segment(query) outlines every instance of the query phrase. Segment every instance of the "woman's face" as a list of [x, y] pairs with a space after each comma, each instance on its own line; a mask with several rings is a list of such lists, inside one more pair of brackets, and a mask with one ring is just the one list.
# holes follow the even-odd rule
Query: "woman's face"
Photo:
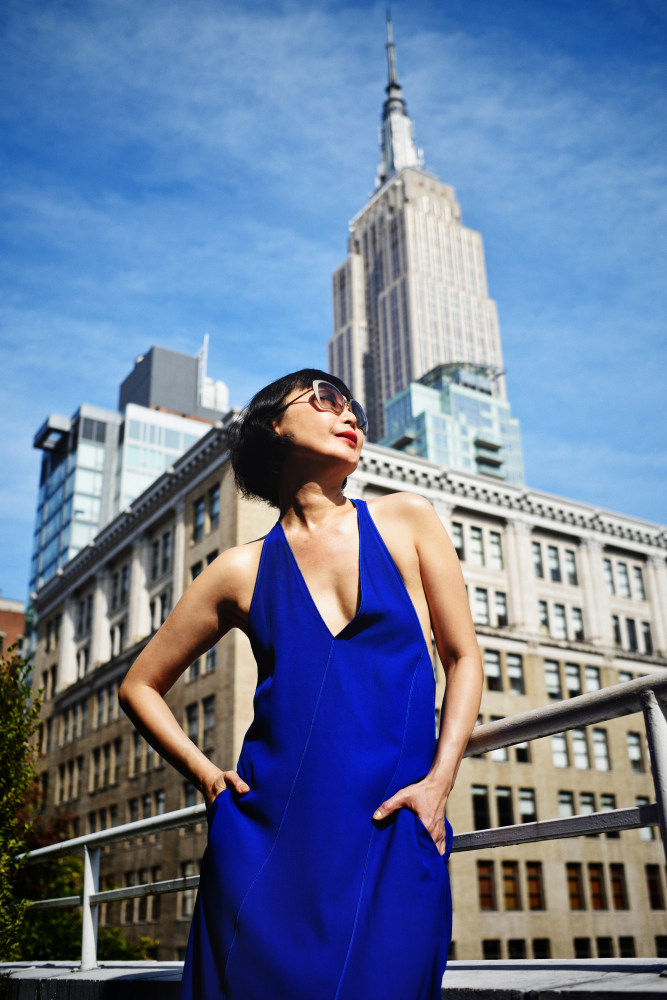
[[332, 410], [321, 408], [312, 386], [306, 388], [297, 388], [290, 392], [285, 399], [283, 414], [272, 424], [276, 433], [290, 437], [296, 449], [301, 449], [350, 463], [356, 468], [361, 451], [364, 435], [357, 423], [357, 418], [347, 404], [339, 415]]

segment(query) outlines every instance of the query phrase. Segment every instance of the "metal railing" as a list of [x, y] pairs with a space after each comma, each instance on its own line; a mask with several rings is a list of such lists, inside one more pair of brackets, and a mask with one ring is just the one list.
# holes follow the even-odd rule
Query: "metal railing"
[[[455, 835], [452, 848], [454, 852], [521, 844], [658, 825], [667, 857], [667, 720], [663, 703], [667, 703], [667, 675], [665, 671], [531, 710], [477, 727], [471, 737], [464, 756], [471, 756], [640, 712], [644, 718], [656, 799], [654, 804], [477, 831]], [[82, 944], [81, 969], [87, 971], [97, 967], [97, 919], [99, 904], [197, 888], [200, 876], [191, 876], [99, 891], [100, 850], [105, 846], [139, 836], [192, 825], [204, 820], [206, 809], [202, 804], [155, 817], [133, 822], [38, 849], [27, 855], [26, 861], [35, 863], [84, 851], [83, 889], [80, 895], [31, 902], [31, 907], [41, 909], [82, 905]]]

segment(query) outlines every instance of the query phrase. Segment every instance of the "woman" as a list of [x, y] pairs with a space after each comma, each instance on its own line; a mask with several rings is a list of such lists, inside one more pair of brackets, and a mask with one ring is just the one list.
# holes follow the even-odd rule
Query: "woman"
[[[360, 1000], [434, 1000], [439, 997], [451, 928], [451, 904], [445, 860], [452, 840], [444, 809], [480, 705], [482, 670], [457, 556], [432, 506], [423, 498], [401, 492], [365, 502], [346, 499], [341, 490], [359, 462], [367, 417], [340, 379], [308, 368], [278, 380], [255, 396], [233, 430], [232, 462], [240, 491], [278, 507], [281, 518], [265, 538], [223, 552], [194, 582], [130, 670], [119, 692], [122, 706], [150, 743], [203, 793], [208, 808], [209, 836], [183, 977], [182, 1000]], [[236, 770], [221, 771], [189, 740], [166, 705], [163, 697], [191, 662], [235, 626], [249, 636], [259, 669], [253, 716]], [[430, 648], [432, 631], [448, 683], [437, 747], [434, 734], [434, 679]]]

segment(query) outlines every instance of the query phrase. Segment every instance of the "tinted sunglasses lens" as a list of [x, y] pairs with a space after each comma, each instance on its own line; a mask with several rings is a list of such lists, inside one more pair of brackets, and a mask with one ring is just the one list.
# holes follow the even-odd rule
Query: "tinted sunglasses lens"
[[352, 400], [350, 405], [358, 426], [363, 433], [366, 432], [368, 424], [366, 415], [364, 410], [360, 403], [355, 400]]
[[332, 384], [320, 381], [313, 385], [317, 399], [322, 408], [330, 410], [336, 413], [341, 413], [344, 408], [346, 400], [342, 393]]

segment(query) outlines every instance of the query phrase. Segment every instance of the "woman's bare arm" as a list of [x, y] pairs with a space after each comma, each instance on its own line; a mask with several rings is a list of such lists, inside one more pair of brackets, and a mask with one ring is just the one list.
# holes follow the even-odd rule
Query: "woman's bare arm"
[[249, 788], [234, 771], [224, 772], [210, 761], [185, 733], [163, 698], [192, 662], [210, 648], [234, 626], [245, 628], [262, 543], [253, 543], [222, 553], [190, 586], [163, 625], [150, 641], [129, 670], [119, 690], [119, 700], [122, 708], [149, 743], [170, 763], [203, 793], [208, 805], [222, 788], [231, 783], [241, 795]]
[[469, 738], [477, 718], [481, 698], [483, 675], [480, 656], [458, 557], [441, 522], [430, 503], [421, 497], [402, 494], [398, 506], [403, 529], [410, 528], [416, 549], [420, 574], [437, 648], [446, 676], [446, 689], [441, 713], [440, 734], [431, 768], [422, 781], [402, 789], [380, 806], [374, 815], [374, 819], [382, 819], [398, 808], [408, 808], [417, 813], [443, 854], [445, 849], [444, 811], [447, 799], [452, 789]]

